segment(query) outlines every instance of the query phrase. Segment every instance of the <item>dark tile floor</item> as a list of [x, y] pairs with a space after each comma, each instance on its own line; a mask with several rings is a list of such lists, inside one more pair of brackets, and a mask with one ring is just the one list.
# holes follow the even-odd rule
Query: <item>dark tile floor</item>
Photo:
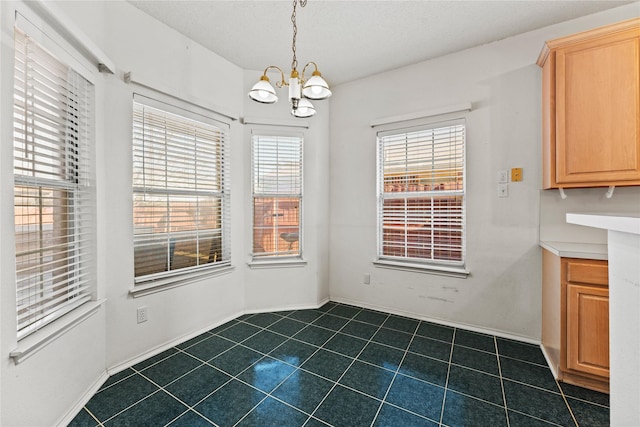
[[398, 427], [421, 426], [603, 426], [609, 424], [608, 395], [558, 383], [554, 379], [539, 348], [533, 345], [341, 304], [328, 303], [319, 309], [245, 315], [146, 360], [109, 378], [72, 422], [70, 426], [295, 426]]

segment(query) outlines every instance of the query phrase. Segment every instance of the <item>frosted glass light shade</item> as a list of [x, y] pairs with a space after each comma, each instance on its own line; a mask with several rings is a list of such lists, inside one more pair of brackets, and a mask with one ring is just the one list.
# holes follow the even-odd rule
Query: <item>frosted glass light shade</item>
[[326, 99], [332, 95], [332, 93], [329, 89], [328, 85], [318, 72], [314, 72], [311, 78], [305, 82], [302, 91], [303, 96], [309, 99], [318, 100]]
[[316, 112], [315, 108], [309, 100], [303, 98], [299, 100], [297, 108], [292, 110], [292, 115], [299, 118], [305, 118], [313, 116]]
[[262, 76], [260, 80], [253, 86], [249, 93], [249, 97], [255, 101], [262, 103], [271, 104], [277, 102], [278, 98], [276, 94], [275, 90], [271, 84], [266, 76]]

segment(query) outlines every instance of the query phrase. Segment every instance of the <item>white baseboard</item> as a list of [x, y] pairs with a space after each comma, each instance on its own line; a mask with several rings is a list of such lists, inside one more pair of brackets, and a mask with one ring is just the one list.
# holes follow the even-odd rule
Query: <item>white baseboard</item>
[[107, 371], [109, 375], [113, 375], [133, 366], [140, 362], [158, 354], [197, 336], [226, 323], [244, 314], [245, 312], [241, 311], [237, 313], [226, 317], [196, 331], [184, 335], [155, 347], [143, 353], [118, 364], [108, 368]]
[[545, 348], [541, 342], [540, 347], [540, 348], [550, 369], [552, 373], [554, 378], [557, 380], [559, 379], [557, 367], [553, 364], [551, 357], [548, 354]]
[[284, 306], [245, 310], [242, 314], [252, 314], [273, 312], [284, 311], [302, 310], [311, 309], [317, 309], [325, 304], [330, 301], [329, 296], [316, 304], [308, 304], [296, 305]]
[[271, 307], [263, 309], [247, 310], [243, 310], [229, 316], [210, 325], [193, 332], [164, 343], [136, 356], [107, 369], [108, 375], [113, 375], [131, 367], [140, 362], [158, 354], [210, 330], [224, 324], [245, 314], [253, 314], [269, 312], [285, 311], [309, 309], [316, 309], [330, 301], [328, 297], [315, 304], [306, 304], [289, 306]]
[[100, 388], [107, 380], [109, 378], [109, 374], [105, 371], [103, 372], [67, 412], [55, 425], [58, 426], [68, 426], [71, 422], [83, 408], [87, 403]]
[[351, 300], [346, 298], [340, 298], [332, 297], [331, 301], [338, 302], [379, 311], [426, 321], [433, 323], [462, 329], [485, 334], [494, 335], [499, 337], [537, 345], [541, 345], [541, 341], [503, 331], [480, 327], [473, 325], [457, 322], [453, 322], [441, 319], [424, 316], [411, 312], [396, 309], [388, 307], [364, 303], [360, 301]]

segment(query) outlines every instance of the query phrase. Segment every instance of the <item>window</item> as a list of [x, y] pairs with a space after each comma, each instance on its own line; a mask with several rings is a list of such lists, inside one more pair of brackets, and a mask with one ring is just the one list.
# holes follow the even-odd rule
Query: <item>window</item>
[[70, 67], [56, 58], [21, 30], [15, 28], [14, 134], [13, 142], [14, 164], [14, 218], [16, 239], [17, 319], [17, 337], [21, 339], [90, 300], [95, 280], [95, 233], [93, 159], [93, 122], [94, 86]]
[[438, 266], [463, 267], [465, 259], [465, 197], [464, 182], [465, 160], [465, 126], [462, 121], [425, 127], [378, 133], [378, 259], [383, 260], [398, 261]]
[[136, 283], [152, 281], [230, 264], [230, 251], [228, 233], [229, 188], [226, 137], [227, 126], [207, 117], [136, 94], [133, 105], [133, 189], [134, 259]]
[[301, 224], [302, 194], [302, 136], [278, 136], [252, 135], [253, 214], [253, 259], [272, 257], [301, 257]]

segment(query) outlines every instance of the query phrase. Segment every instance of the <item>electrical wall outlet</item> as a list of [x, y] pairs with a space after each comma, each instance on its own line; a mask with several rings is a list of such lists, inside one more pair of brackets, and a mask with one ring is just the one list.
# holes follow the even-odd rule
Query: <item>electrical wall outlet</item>
[[148, 314], [147, 307], [145, 306], [143, 307], [139, 307], [137, 310], [137, 323], [142, 323], [147, 321], [148, 319]]
[[509, 197], [508, 188], [508, 184], [498, 184], [498, 197], [501, 198], [505, 198]]

